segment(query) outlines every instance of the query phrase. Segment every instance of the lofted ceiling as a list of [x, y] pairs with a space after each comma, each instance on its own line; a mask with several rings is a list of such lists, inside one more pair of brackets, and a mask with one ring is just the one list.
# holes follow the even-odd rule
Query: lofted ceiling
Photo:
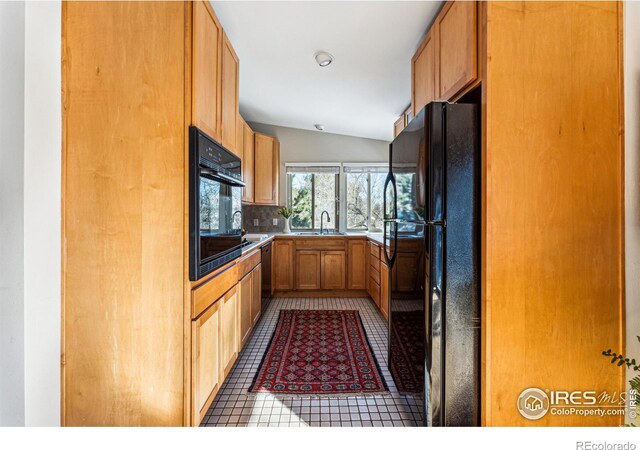
[[[338, 1], [212, 1], [212, 5], [240, 59], [240, 112], [247, 121], [313, 130], [315, 124], [323, 124], [326, 132], [390, 141], [393, 137], [393, 123], [411, 101], [410, 59], [443, 2], [437, 1]], [[320, 68], [313, 57], [321, 49], [330, 53], [336, 58], [328, 67]]]

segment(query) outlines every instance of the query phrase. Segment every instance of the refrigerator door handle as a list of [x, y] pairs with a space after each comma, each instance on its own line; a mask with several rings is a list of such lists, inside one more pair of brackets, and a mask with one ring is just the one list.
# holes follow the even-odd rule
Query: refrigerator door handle
[[[386, 178], [383, 188], [383, 216], [384, 220], [383, 225], [383, 253], [388, 267], [391, 268], [395, 260], [397, 244], [397, 190], [395, 178], [392, 172], [389, 172]], [[391, 218], [388, 216], [387, 207], [387, 187], [390, 183], [393, 188], [393, 209]], [[387, 245], [387, 223], [390, 229], [393, 227], [393, 237], [394, 241], [393, 246], [393, 255], [389, 256]]]

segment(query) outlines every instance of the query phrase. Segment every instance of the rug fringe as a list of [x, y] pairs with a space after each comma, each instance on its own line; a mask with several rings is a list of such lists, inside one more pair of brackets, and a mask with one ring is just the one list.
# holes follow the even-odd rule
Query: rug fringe
[[300, 399], [315, 399], [348, 398], [360, 398], [385, 397], [389, 397], [392, 395], [390, 391], [380, 391], [378, 392], [338, 393], [318, 393], [314, 394], [306, 393], [302, 394], [292, 393], [253, 392], [246, 392], [244, 395], [251, 399], [262, 397], [267, 398], [274, 398], [279, 400]]

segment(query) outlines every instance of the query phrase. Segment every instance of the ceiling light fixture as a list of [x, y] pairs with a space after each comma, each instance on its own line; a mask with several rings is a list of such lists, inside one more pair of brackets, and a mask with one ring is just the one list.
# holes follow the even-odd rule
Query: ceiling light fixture
[[316, 53], [315, 58], [316, 62], [318, 63], [320, 67], [325, 67], [331, 64], [333, 60], [333, 56], [330, 54], [324, 51], [319, 51], [321, 52]]
[[324, 131], [325, 128], [324, 125], [320, 124], [315, 124], [314, 127], [319, 131]]

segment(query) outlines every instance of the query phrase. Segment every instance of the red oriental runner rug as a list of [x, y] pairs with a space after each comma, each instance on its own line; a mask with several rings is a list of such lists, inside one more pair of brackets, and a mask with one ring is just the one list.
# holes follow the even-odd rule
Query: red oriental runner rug
[[425, 332], [423, 311], [393, 311], [393, 318], [395, 339], [391, 339], [391, 351], [394, 355], [390, 365], [390, 371], [400, 393], [419, 393], [424, 391], [425, 374], [424, 369], [425, 348], [424, 341]]
[[352, 310], [282, 310], [275, 330], [252, 385], [248, 391], [259, 393], [310, 395], [327, 395], [380, 393], [388, 390], [366, 336], [358, 311]]

